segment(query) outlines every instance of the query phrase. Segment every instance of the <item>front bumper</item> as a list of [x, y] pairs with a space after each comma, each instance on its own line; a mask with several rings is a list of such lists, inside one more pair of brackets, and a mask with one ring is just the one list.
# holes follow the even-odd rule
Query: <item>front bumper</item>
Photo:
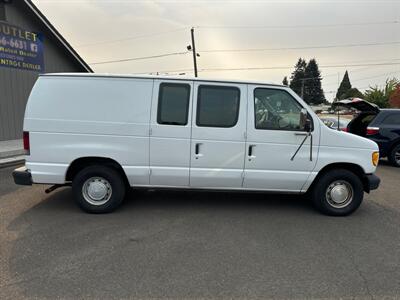
[[32, 177], [30, 171], [24, 166], [25, 167], [21, 167], [14, 170], [12, 174], [14, 179], [15, 184], [20, 185], [32, 185]]
[[371, 192], [369, 191], [374, 190], [378, 188], [381, 180], [380, 179], [379, 177], [374, 174], [369, 174], [365, 175], [365, 188], [366, 192]]

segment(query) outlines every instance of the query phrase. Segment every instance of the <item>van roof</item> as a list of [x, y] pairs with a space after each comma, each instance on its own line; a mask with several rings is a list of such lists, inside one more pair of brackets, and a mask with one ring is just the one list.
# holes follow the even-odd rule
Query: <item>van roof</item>
[[236, 80], [228, 79], [206, 78], [202, 78], [186, 76], [180, 76], [146, 75], [115, 74], [103, 73], [46, 73], [44, 74], [40, 74], [40, 76], [49, 76], [72, 77], [97, 77], [120, 78], [126, 78], [149, 79], [153, 79], [176, 80], [188, 80], [208, 82], [238, 83], [239, 84], [253, 84], [270, 85], [282, 87], [287, 87], [287, 86], [270, 82], [250, 80]]

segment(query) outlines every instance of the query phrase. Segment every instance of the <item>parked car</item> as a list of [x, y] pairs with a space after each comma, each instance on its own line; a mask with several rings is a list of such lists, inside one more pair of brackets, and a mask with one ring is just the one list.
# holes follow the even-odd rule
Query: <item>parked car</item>
[[400, 167], [400, 109], [381, 109], [376, 105], [361, 99], [355, 99], [353, 100], [340, 100], [334, 105], [340, 105], [353, 108], [361, 112], [348, 124], [347, 128], [348, 132], [370, 139], [378, 144], [380, 153], [380, 157], [387, 157], [390, 162], [393, 166]]
[[286, 86], [254, 82], [208, 80], [195, 78], [145, 77], [92, 74], [49, 74], [40, 76], [34, 86], [27, 104], [24, 123], [24, 147], [27, 151], [25, 167], [15, 170], [13, 174], [16, 184], [54, 184], [48, 192], [60, 186], [71, 185], [75, 201], [84, 210], [91, 213], [105, 213], [116, 209], [123, 200], [127, 187], [142, 188], [155, 188], [260, 191], [302, 194], [308, 192], [316, 208], [328, 215], [346, 215], [355, 211], [362, 202], [364, 193], [377, 188], [380, 180], [374, 175], [379, 157], [376, 143], [364, 138], [327, 128], [306, 103]]
[[[347, 131], [347, 127], [350, 121], [349, 119], [339, 118], [339, 122], [338, 119], [335, 117], [333, 117], [319, 116], [323, 123], [330, 128], [337, 130], [346, 131]], [[339, 127], [338, 125], [339, 123]]]

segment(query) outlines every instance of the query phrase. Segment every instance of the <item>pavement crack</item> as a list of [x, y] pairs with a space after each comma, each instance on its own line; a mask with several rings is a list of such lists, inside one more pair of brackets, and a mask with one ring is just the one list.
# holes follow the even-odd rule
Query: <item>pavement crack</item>
[[344, 243], [340, 242], [342, 246], [348, 250], [349, 256], [351, 263], [361, 279], [366, 290], [368, 295], [369, 295], [370, 299], [375, 300], [375, 299], [369, 288], [368, 280], [367, 279], [362, 272], [359, 267], [354, 257], [351, 252], [351, 249], [348, 249]]

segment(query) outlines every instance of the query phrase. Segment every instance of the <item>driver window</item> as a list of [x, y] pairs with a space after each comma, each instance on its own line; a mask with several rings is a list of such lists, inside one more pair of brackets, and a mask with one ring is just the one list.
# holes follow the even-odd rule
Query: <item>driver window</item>
[[302, 106], [288, 93], [284, 90], [263, 88], [256, 88], [254, 91], [255, 126], [256, 129], [273, 130], [283, 130], [296, 131], [300, 130], [300, 118]]

